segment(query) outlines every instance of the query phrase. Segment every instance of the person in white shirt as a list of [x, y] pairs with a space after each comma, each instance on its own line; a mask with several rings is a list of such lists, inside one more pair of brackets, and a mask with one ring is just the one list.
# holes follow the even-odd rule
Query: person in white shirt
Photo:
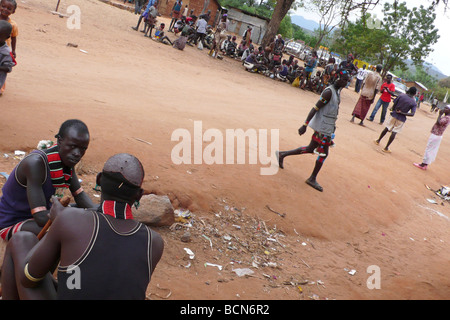
[[359, 93], [361, 86], [368, 74], [368, 70], [366, 70], [366, 65], [363, 65], [363, 67], [359, 69], [356, 77], [355, 92]]
[[196, 34], [193, 38], [188, 44], [192, 46], [192, 42], [194, 42], [197, 46], [199, 38], [202, 43], [203, 44], [207, 29], [207, 21], [205, 20], [203, 15], [199, 17], [199, 19], [196, 24]]

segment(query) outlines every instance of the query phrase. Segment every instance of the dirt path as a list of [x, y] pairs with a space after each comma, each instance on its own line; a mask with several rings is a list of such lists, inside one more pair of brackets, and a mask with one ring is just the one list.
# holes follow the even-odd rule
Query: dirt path
[[[70, 118], [78, 118], [86, 122], [91, 132], [91, 143], [79, 170], [85, 186], [93, 186], [95, 176], [105, 160], [114, 153], [127, 152], [134, 154], [143, 162], [146, 171], [145, 188], [169, 196], [176, 207], [187, 208], [192, 212], [191, 243], [179, 241], [186, 228], [175, 229], [159, 228], [166, 242], [165, 253], [153, 276], [148, 292], [151, 299], [178, 299], [270, 299], [449, 299], [450, 283], [447, 275], [450, 265], [450, 206], [448, 202], [432, 204], [426, 199], [440, 200], [425, 185], [436, 189], [450, 182], [446, 160], [450, 158], [450, 139], [444, 138], [436, 161], [425, 173], [412, 166], [412, 162], [419, 161], [435, 118], [426, 107], [408, 121], [392, 146], [392, 154], [386, 155], [372, 142], [383, 129], [378, 123], [367, 123], [364, 128], [348, 121], [358, 97], [352, 88], [343, 90], [335, 147], [331, 152], [318, 178], [325, 190], [321, 194], [303, 183], [313, 169], [315, 156], [285, 158], [285, 168], [274, 175], [260, 176], [261, 164], [174, 164], [171, 159], [172, 150], [178, 142], [170, 139], [176, 129], [186, 129], [194, 136], [194, 121], [201, 121], [203, 134], [207, 129], [217, 129], [224, 137], [226, 129], [261, 130], [279, 129], [281, 151], [308, 144], [311, 131], [300, 138], [296, 131], [319, 96], [261, 76], [245, 72], [239, 62], [229, 59], [213, 60], [203, 51], [188, 46], [183, 52], [155, 42], [132, 30], [138, 16], [96, 0], [70, 1], [81, 8], [81, 30], [67, 29], [67, 19], [50, 13], [54, 8], [52, 1], [19, 1], [15, 18], [20, 30], [17, 47], [18, 65], [8, 77], [6, 91], [0, 99], [0, 152], [10, 154], [17, 150], [31, 151], [39, 140], [52, 138], [63, 121]], [[373, 274], [367, 271], [369, 266], [378, 266], [381, 273], [381, 289], [369, 289], [365, 281]], [[0, 171], [9, 172], [18, 160], [3, 157], [0, 161]], [[249, 268], [255, 273], [241, 278], [232, 270]], [[183, 248], [188, 248], [196, 254], [191, 261]], [[69, 4], [63, 1], [59, 11], [65, 13]], [[66, 43], [76, 43], [78, 48], [70, 47]], [[208, 146], [204, 141], [202, 151]]]

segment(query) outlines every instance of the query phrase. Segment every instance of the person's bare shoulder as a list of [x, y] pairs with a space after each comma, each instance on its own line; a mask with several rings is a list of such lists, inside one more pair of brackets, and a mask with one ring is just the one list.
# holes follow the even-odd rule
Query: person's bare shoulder
[[60, 236], [65, 238], [70, 237], [77, 236], [84, 232], [93, 222], [93, 214], [92, 209], [87, 209], [72, 207], [64, 207], [60, 205], [54, 206], [53, 204], [51, 211], [51, 215], [56, 214], [56, 217], [51, 228], [58, 229], [58, 233], [60, 233]]

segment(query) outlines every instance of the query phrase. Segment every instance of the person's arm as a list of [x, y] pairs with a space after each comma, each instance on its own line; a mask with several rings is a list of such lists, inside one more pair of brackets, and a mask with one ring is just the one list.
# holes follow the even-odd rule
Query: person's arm
[[416, 109], [416, 104], [415, 104], [410, 108], [410, 112], [408, 113], [404, 113], [405, 116], [412, 117], [415, 115]]
[[96, 206], [95, 205], [92, 201], [88, 195], [83, 189], [81, 186], [77, 176], [75, 172], [75, 170], [73, 170], [71, 184], [69, 188], [76, 203], [79, 208], [93, 208]]
[[332, 98], [332, 94], [331, 89], [325, 89], [322, 94], [320, 98], [317, 102], [315, 106], [311, 109], [307, 117], [305, 122], [298, 130], [299, 135], [303, 135], [306, 131], [309, 123], [312, 119], [318, 110], [319, 110], [327, 104], [330, 100]]
[[42, 185], [46, 178], [46, 166], [42, 158], [38, 155], [31, 155], [24, 159], [17, 170], [17, 176], [20, 183], [26, 185], [27, 198], [31, 211], [33, 217], [38, 226], [43, 227], [48, 220], [48, 211], [46, 207], [47, 201], [43, 190]]
[[153, 272], [161, 258], [163, 253], [164, 247], [164, 242], [161, 236], [157, 233], [149, 228], [148, 228], [151, 234], [152, 240], [152, 246], [149, 253], [151, 254], [152, 262], [152, 270], [149, 272], [153, 273]]
[[25, 267], [24, 272], [21, 276], [21, 284], [27, 288], [32, 288], [38, 285], [40, 282], [48, 273], [53, 271], [53, 269], [60, 259], [60, 253], [61, 241], [60, 237], [61, 231], [64, 227], [64, 223], [60, 223], [65, 219], [57, 219], [61, 214], [64, 208], [55, 195], [52, 199], [53, 203], [49, 216], [53, 221], [52, 226], [47, 233], [33, 248], [28, 255], [29, 257]]
[[17, 37], [11, 37], [11, 50], [14, 57], [15, 59], [16, 57], [16, 49]]
[[378, 93], [378, 89], [376, 88], [375, 87], [373, 98], [371, 99], [371, 103], [373, 103]]
[[437, 117], [436, 124], [438, 124], [439, 126], [442, 117], [444, 113], [444, 109], [441, 109], [439, 112], [438, 119]]
[[6, 66], [0, 66], [0, 72], [10, 73], [12, 71], [12, 67]]
[[14, 61], [13, 61], [12, 57], [8, 57], [5, 59], [3, 59], [3, 61], [1, 65], [0, 66], [0, 72], [4, 72], [9, 73], [13, 70], [12, 69], [15, 65]]

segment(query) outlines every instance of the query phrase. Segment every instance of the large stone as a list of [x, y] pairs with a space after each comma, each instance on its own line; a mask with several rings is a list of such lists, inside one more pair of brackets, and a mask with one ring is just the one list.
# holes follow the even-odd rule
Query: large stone
[[175, 221], [174, 209], [171, 203], [169, 198], [166, 196], [161, 196], [150, 194], [151, 195], [146, 195], [141, 198], [138, 210], [133, 207], [133, 215], [135, 219], [146, 225], [158, 227], [163, 226], [168, 226], [172, 225]]

